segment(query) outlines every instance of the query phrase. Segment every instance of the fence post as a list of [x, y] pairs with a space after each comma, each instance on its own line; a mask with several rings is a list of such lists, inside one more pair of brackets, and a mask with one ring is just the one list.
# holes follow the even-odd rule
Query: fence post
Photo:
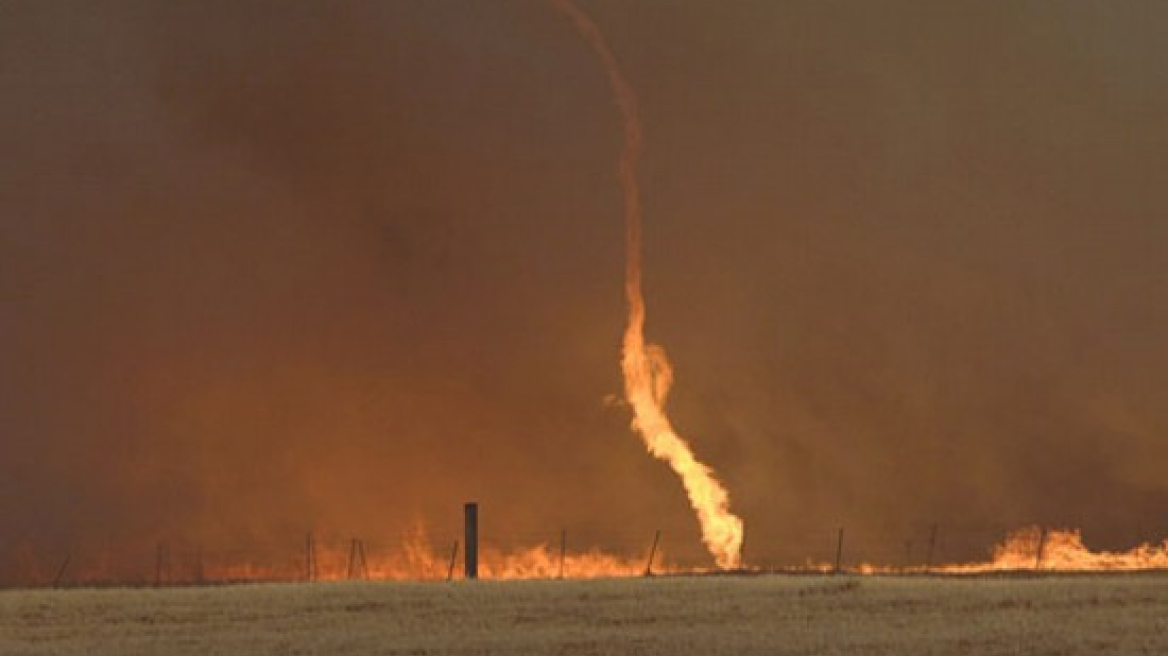
[[347, 570], [347, 578], [350, 580], [354, 580], [356, 573], [357, 551], [357, 545], [358, 543], [356, 538], [351, 538]]
[[357, 541], [359, 563], [360, 565], [362, 578], [368, 581], [370, 577], [366, 554], [364, 546], [363, 540], [359, 539]]
[[56, 588], [60, 586], [72, 558], [72, 551], [68, 551], [55, 576], [53, 582], [53, 587]]
[[844, 530], [841, 526], [838, 531], [835, 560], [835, 566], [833, 574], [839, 574], [841, 571], [841, 565], [844, 534]]
[[1048, 533], [1046, 528], [1042, 528], [1041, 531], [1036, 551], [1036, 556], [1034, 568], [1036, 570], [1040, 569], [1044, 553], [1045, 544], [1046, 542]]
[[745, 550], [747, 534], [744, 525], [743, 530], [742, 539], [740, 543], [738, 555], [738, 569], [742, 570], [745, 569]]
[[450, 557], [446, 581], [451, 581], [453, 577], [453, 573], [455, 568], [459, 545], [458, 540], [454, 540]]
[[467, 502], [464, 507], [464, 568], [465, 579], [477, 579], [478, 571], [478, 507], [476, 502]]
[[563, 579], [565, 575], [566, 542], [566, 530], [562, 528], [560, 536], [560, 544], [559, 579]]
[[315, 542], [313, 534], [310, 532], [306, 534], [305, 545], [305, 576], [307, 581], [311, 582], [316, 580], [318, 572], [317, 568]]
[[658, 528], [655, 533], [654, 537], [648, 557], [644, 574], [645, 577], [652, 576], [652, 568], [653, 562], [658, 545], [661, 532]]
[[169, 544], [165, 542], [159, 542], [157, 545], [155, 587], [159, 587], [166, 583], [170, 582]]
[[938, 529], [938, 525], [935, 523], [931, 525], [927, 553], [925, 568], [926, 573], [930, 572], [932, 568], [937, 537]]
[[350, 548], [347, 572], [347, 576], [350, 581], [359, 578], [367, 580], [369, 576], [363, 541], [358, 538], [351, 538]]

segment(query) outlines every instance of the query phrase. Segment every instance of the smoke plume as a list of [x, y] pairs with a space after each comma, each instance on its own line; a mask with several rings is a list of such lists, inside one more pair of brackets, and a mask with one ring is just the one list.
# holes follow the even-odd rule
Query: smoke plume
[[[0, 568], [41, 569], [50, 580], [64, 557], [133, 547], [126, 564], [152, 570], [157, 541], [200, 544], [204, 553], [261, 546], [288, 562], [302, 551], [306, 532], [365, 540], [371, 563], [419, 520], [444, 555], [458, 536], [462, 503], [480, 502], [484, 543], [505, 550], [558, 542], [639, 560], [659, 528], [666, 560], [686, 567], [710, 561], [683, 485], [628, 432], [628, 409], [599, 401], [624, 390], [611, 345], [629, 327], [621, 286], [632, 281], [613, 161], [624, 137], [609, 83], [567, 19], [541, 1], [63, 0], [0, 3]], [[1165, 534], [1168, 409], [1168, 220], [1168, 92], [1164, 2], [1053, 3], [820, 0], [589, 0], [586, 5], [635, 87], [647, 145], [639, 161], [651, 339], [670, 347], [669, 417], [733, 494], [733, 511], [750, 525], [745, 560], [758, 564], [832, 560], [838, 528], [846, 528], [845, 560], [922, 563], [936, 523], [936, 563], [986, 560], [1006, 531], [1029, 525], [1079, 529], [1087, 549], [1121, 551]], [[647, 343], [635, 369], [663, 396], [666, 386]]]

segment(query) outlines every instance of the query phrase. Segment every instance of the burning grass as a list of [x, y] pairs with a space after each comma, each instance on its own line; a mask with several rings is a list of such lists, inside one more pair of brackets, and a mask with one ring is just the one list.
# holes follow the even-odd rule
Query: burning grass
[[[644, 574], [651, 558], [653, 574], [697, 575], [702, 574], [824, 574], [839, 573], [873, 575], [926, 574], [972, 575], [997, 573], [1148, 572], [1168, 571], [1168, 541], [1146, 542], [1122, 551], [1102, 551], [1089, 549], [1078, 530], [1029, 526], [1010, 532], [988, 552], [985, 560], [933, 563], [931, 553], [925, 564], [902, 562], [898, 564], [867, 560], [831, 562], [809, 558], [800, 563], [767, 564], [765, 560], [728, 571], [708, 566], [678, 565], [655, 543], [645, 554], [609, 553], [597, 547], [576, 551], [544, 542], [506, 549], [484, 544], [479, 551], [479, 577], [487, 579], [577, 579], [636, 577]], [[129, 549], [118, 559], [110, 549], [96, 554], [69, 555], [54, 573], [45, 561], [0, 581], [0, 587], [99, 587], [317, 581], [369, 580], [378, 581], [442, 581], [463, 576], [456, 543], [454, 550], [437, 548], [421, 526], [404, 535], [401, 544], [382, 543], [366, 551], [361, 540], [317, 542], [309, 537], [311, 556], [286, 550], [231, 551], [173, 550], [163, 542], [155, 554], [147, 549]]]
[[566, 581], [352, 582], [128, 590], [9, 591], [0, 593], [0, 653], [13, 655], [266, 654], [747, 654], [917, 653], [1040, 654], [1168, 654], [1168, 576], [1153, 574], [1098, 574], [1073, 576], [1009, 577], [832, 577], [828, 576], [676, 577]]

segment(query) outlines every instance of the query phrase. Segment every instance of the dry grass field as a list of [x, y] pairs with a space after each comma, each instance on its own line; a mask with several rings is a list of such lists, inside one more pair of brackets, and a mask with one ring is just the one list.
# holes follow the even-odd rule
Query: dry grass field
[[736, 654], [876, 655], [961, 654], [1119, 654], [1168, 655], [1168, 577], [1159, 575], [1095, 575], [1030, 578], [854, 577], [806, 576], [698, 577], [577, 581], [490, 581], [443, 583], [371, 582], [251, 585], [196, 588], [0, 591], [0, 655], [135, 655], [222, 654], [258, 656], [306, 654], [579, 654]]

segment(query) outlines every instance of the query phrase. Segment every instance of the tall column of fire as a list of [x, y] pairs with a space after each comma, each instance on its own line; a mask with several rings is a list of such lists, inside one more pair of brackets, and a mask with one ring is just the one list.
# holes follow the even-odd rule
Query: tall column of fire
[[667, 462], [679, 476], [700, 524], [703, 542], [720, 568], [738, 567], [744, 531], [742, 520], [731, 512], [728, 492], [709, 467], [697, 460], [687, 442], [675, 432], [664, 410], [665, 401], [672, 381], [672, 370], [663, 348], [646, 342], [644, 335], [646, 312], [642, 286], [642, 227], [640, 194], [637, 165], [642, 149], [642, 132], [635, 96], [600, 30], [590, 18], [568, 0], [552, 0], [555, 7], [568, 16], [596, 54], [604, 68], [623, 122], [624, 142], [619, 164], [619, 177], [624, 196], [624, 215], [626, 227], [626, 272], [625, 291], [628, 307], [628, 323], [623, 337], [621, 365], [625, 384], [625, 396], [634, 413], [633, 428], [642, 438], [652, 455]]

